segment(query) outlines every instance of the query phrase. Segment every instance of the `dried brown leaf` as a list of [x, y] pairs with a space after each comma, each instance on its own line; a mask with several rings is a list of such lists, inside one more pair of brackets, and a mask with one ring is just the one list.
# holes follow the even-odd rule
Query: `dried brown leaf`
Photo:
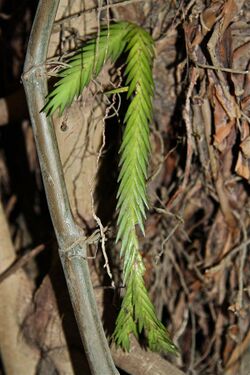
[[235, 168], [235, 172], [240, 176], [248, 180], [250, 177], [250, 173], [248, 161], [244, 158], [241, 152], [239, 152], [237, 162]]
[[235, 0], [229, 0], [227, 1], [226, 1], [223, 7], [222, 16], [223, 14], [223, 20], [221, 26], [221, 35], [223, 35], [225, 31], [228, 27], [229, 25], [232, 21], [234, 17], [237, 13], [238, 12], [238, 8], [235, 2]]
[[204, 10], [204, 12], [202, 13], [200, 18], [202, 26], [202, 31], [203, 35], [205, 35], [212, 29], [215, 24], [218, 17], [221, 11], [222, 5], [220, 1], [215, 1], [211, 6]]
[[216, 132], [214, 136], [214, 146], [220, 149], [220, 144], [227, 138], [230, 133], [233, 126], [234, 126], [235, 122], [234, 120], [230, 121], [225, 124], [219, 125], [216, 127]]

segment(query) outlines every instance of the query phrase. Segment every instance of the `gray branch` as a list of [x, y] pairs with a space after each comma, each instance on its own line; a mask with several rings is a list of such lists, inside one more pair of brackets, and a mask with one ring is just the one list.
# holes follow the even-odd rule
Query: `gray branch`
[[47, 73], [45, 64], [50, 36], [57, 9], [59, 4], [59, 0], [40, 0], [31, 33], [24, 68], [23, 81], [39, 159], [50, 213], [60, 249], [60, 256], [68, 286], [70, 296], [89, 365], [93, 375], [111, 375], [118, 374], [113, 362], [98, 312], [91, 282], [88, 265], [86, 258], [86, 244], [84, 240], [84, 233], [76, 224], [71, 213], [58, 147], [53, 125], [44, 113], [39, 113], [45, 104], [45, 97], [47, 93]]

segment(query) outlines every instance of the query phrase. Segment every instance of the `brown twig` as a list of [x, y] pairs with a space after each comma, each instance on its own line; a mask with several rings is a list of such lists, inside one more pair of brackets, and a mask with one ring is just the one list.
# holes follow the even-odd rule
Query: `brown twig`
[[170, 209], [173, 205], [177, 198], [186, 188], [188, 181], [190, 173], [192, 157], [193, 152], [192, 141], [192, 131], [191, 118], [190, 101], [192, 93], [198, 77], [198, 72], [196, 68], [192, 68], [192, 70], [190, 76], [190, 83], [188, 89], [186, 98], [185, 105], [183, 112], [183, 117], [185, 122], [187, 139], [186, 162], [183, 181], [181, 185], [172, 197], [167, 204], [167, 208]]
[[127, 372], [131, 375], [184, 375], [184, 373], [169, 362], [165, 360], [158, 354], [147, 351], [141, 348], [134, 338], [132, 338], [131, 343], [131, 349], [130, 353], [124, 353], [121, 349], [117, 350], [113, 345], [112, 350], [112, 354], [116, 362], [119, 367]]
[[231, 209], [226, 192], [225, 192], [223, 176], [219, 168], [215, 150], [213, 145], [211, 144], [212, 140], [212, 123], [211, 108], [208, 99], [204, 99], [201, 107], [202, 115], [204, 123], [205, 133], [210, 163], [212, 177], [215, 185], [216, 190], [220, 204], [221, 209], [230, 228], [235, 228], [236, 221]]
[[22, 256], [14, 261], [7, 269], [0, 274], [0, 284], [14, 273], [19, 269], [23, 267], [26, 264], [33, 258], [35, 257], [44, 250], [45, 250], [46, 246], [44, 244], [40, 244], [42, 245], [39, 245]]
[[224, 267], [229, 264], [230, 264], [231, 260], [231, 258], [241, 251], [245, 249], [244, 248], [250, 245], [250, 239], [247, 239], [247, 240], [243, 242], [238, 246], [237, 246], [223, 256], [217, 264], [215, 265], [208, 266], [206, 269], [207, 274], [217, 272], [220, 268]]
[[242, 356], [249, 347], [250, 339], [250, 330], [242, 342], [237, 345], [226, 364], [226, 374], [230, 369], [230, 367], [234, 366], [236, 363]]

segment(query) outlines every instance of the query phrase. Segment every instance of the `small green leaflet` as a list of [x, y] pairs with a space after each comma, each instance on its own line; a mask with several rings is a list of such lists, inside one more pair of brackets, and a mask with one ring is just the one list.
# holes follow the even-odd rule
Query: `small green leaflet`
[[47, 103], [43, 109], [43, 110], [47, 115], [51, 115], [58, 109], [60, 116], [66, 108], [72, 104], [73, 100], [81, 94], [84, 87], [88, 86], [91, 80], [98, 76], [104, 64], [109, 60], [115, 62], [124, 50], [126, 43], [127, 43], [126, 36], [132, 27], [132, 24], [125, 22], [119, 22], [111, 25], [107, 28], [101, 31], [97, 38], [89, 41], [66, 63], [69, 65], [58, 74], [59, 80], [55, 85], [53, 90], [47, 97]]

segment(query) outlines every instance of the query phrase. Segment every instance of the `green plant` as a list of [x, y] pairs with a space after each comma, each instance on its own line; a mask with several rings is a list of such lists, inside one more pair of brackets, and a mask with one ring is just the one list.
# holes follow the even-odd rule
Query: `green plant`
[[99, 33], [98, 38], [91, 40], [68, 61], [68, 66], [58, 74], [60, 79], [56, 84], [54, 89], [48, 96], [48, 102], [43, 110], [49, 115], [53, 114], [58, 108], [60, 115], [70, 105], [75, 97], [80, 95], [84, 87], [88, 85], [91, 80], [98, 75], [106, 60], [116, 61], [123, 51], [127, 53], [125, 74], [127, 87], [119, 91], [127, 91], [127, 98], [130, 102], [124, 120], [125, 128], [120, 153], [120, 166], [117, 211], [118, 209], [118, 225], [117, 242], [121, 240], [121, 249], [120, 254], [123, 259], [123, 279], [126, 286], [126, 291], [116, 323], [115, 331], [113, 336], [117, 344], [127, 351], [130, 346], [130, 334], [134, 334], [137, 339], [142, 332], [147, 339], [150, 350], [176, 353], [177, 349], [172, 342], [166, 329], [156, 316], [155, 309], [150, 299], [144, 283], [143, 277], [145, 270], [140, 252], [137, 232], [138, 228], [144, 233], [144, 222], [148, 206], [146, 186], [148, 163], [150, 149], [149, 134], [149, 124], [152, 118], [152, 100], [154, 89], [154, 84], [152, 74], [152, 69], [154, 54], [154, 44], [150, 35], [142, 28], [134, 24], [126, 22], [120, 22], [111, 25]]

